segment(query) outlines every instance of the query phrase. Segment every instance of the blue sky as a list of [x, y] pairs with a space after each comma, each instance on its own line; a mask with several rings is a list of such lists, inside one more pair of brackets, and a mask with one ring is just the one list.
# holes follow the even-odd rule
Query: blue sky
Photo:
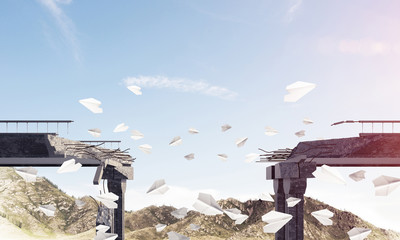
[[[179, 201], [176, 196], [185, 193], [191, 197], [202, 191], [213, 193], [216, 198], [236, 197], [243, 199], [254, 197], [263, 192], [273, 192], [272, 184], [265, 180], [265, 164], [244, 163], [245, 155], [252, 152], [260, 153], [258, 147], [268, 150], [295, 146], [299, 141], [356, 136], [361, 128], [357, 125], [329, 126], [334, 122], [347, 119], [400, 119], [396, 104], [400, 99], [399, 91], [400, 35], [399, 2], [395, 1], [324, 1], [291, 0], [277, 1], [185, 1], [181, 0], [151, 1], [82, 1], [59, 0], [17, 1], [5, 0], [0, 5], [0, 77], [2, 93], [0, 99], [3, 119], [74, 119], [69, 133], [61, 129], [60, 136], [78, 140], [94, 139], [86, 130], [99, 127], [102, 131], [102, 139], [122, 140], [121, 149], [130, 148], [131, 155], [135, 158], [135, 180], [128, 183], [127, 209], [137, 209], [149, 204], [189, 205], [190, 198]], [[400, 213], [398, 206], [394, 210], [391, 206], [400, 200], [399, 190], [386, 198], [374, 198], [371, 180], [382, 174], [400, 177], [398, 169], [368, 169], [369, 179], [355, 186], [351, 181], [346, 187], [328, 185], [336, 191], [326, 192], [328, 186], [311, 180], [306, 194], [341, 208], [352, 211], [376, 225], [400, 230], [395, 221]], [[97, 193], [91, 185], [94, 169], [81, 169], [81, 174], [56, 175], [55, 170], [41, 168], [38, 175], [46, 176], [66, 191], [77, 196]], [[318, 87], [296, 103], [283, 103], [286, 86], [297, 81], [314, 82]], [[141, 78], [148, 79], [165, 79], [171, 86], [142, 87], [143, 96], [136, 96], [126, 88], [126, 78]], [[168, 196], [150, 199], [143, 194], [154, 181], [163, 178], [173, 187]], [[91, 97], [101, 100], [104, 113], [95, 115], [79, 104], [78, 100]], [[128, 132], [134, 128], [144, 133], [145, 138], [137, 141], [130, 139]], [[113, 133], [114, 126], [124, 121], [130, 128], [126, 133]], [[148, 156], [136, 148], [146, 143], [153, 146], [153, 153]], [[265, 126], [272, 126], [280, 132], [277, 136], [269, 137], [264, 134]], [[182, 146], [172, 147], [167, 145], [174, 136], [182, 136]], [[233, 142], [240, 137], [249, 137], [245, 147], [237, 148]], [[219, 126], [229, 123], [233, 128], [223, 134]], [[304, 125], [301, 120], [307, 116], [316, 122], [312, 125]], [[228, 154], [228, 162], [222, 162], [216, 157], [220, 153]], [[201, 134], [191, 136], [187, 131], [191, 127], [197, 128]], [[194, 152], [196, 158], [189, 162], [182, 156]], [[306, 137], [298, 138], [293, 133], [305, 129]], [[345, 175], [356, 169], [339, 169]], [[185, 88], [172, 84], [177, 81], [184, 83]]]

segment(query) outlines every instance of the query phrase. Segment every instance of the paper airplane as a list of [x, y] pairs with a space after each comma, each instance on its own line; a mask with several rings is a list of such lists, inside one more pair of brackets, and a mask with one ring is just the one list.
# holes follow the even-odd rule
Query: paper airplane
[[152, 149], [152, 148], [151, 146], [147, 144], [142, 144], [144, 145], [140, 145], [138, 148], [143, 152], [147, 154], [150, 154]]
[[39, 210], [41, 210], [45, 215], [49, 217], [53, 217], [55, 214], [56, 209], [54, 205], [52, 204], [48, 204], [50, 205], [41, 205], [39, 206]]
[[236, 143], [237, 147], [241, 147], [244, 146], [244, 145], [248, 139], [247, 137], [243, 137], [245, 138], [241, 138], [237, 139], [235, 143]]
[[167, 233], [168, 237], [168, 240], [190, 240], [190, 238], [175, 232], [172, 231]]
[[273, 210], [262, 216], [262, 221], [269, 223], [263, 227], [264, 232], [267, 233], [275, 233], [278, 231], [286, 224], [292, 219], [292, 215], [284, 213], [278, 212]]
[[323, 210], [316, 211], [311, 213], [311, 215], [315, 217], [320, 223], [326, 226], [327, 225], [332, 225], [333, 223], [331, 219], [329, 218], [333, 217], [334, 213], [333, 213], [327, 209], [323, 209]]
[[229, 124], [224, 124], [226, 125], [221, 126], [221, 131], [224, 132], [232, 128]]
[[118, 208], [118, 204], [114, 201], [116, 201], [120, 198], [117, 195], [111, 192], [107, 193], [101, 194], [98, 196], [94, 198], [99, 201], [107, 207], [107, 208], [112, 209]]
[[169, 189], [169, 188], [165, 183], [164, 179], [156, 180], [146, 193], [149, 194], [162, 194], [166, 193]]
[[266, 193], [262, 193], [259, 197], [260, 200], [274, 202], [274, 200], [271, 196], [270, 194]]
[[363, 170], [362, 170], [355, 172], [349, 175], [349, 177], [353, 179], [353, 180], [357, 182], [362, 180], [365, 179], [365, 173], [367, 173]]
[[79, 209], [80, 209], [86, 205], [86, 203], [84, 201], [77, 199], [76, 198], [75, 203]]
[[126, 87], [136, 95], [142, 95], [141, 88], [138, 86], [133, 85], [131, 86]]
[[80, 163], [76, 163], [74, 158], [69, 160], [63, 162], [63, 163], [57, 171], [58, 174], [70, 172], [75, 172], [79, 170], [82, 166], [82, 164]]
[[82, 99], [78, 101], [89, 110], [94, 113], [102, 113], [104, 109], [100, 108], [101, 102], [93, 98], [88, 98], [86, 99]]
[[314, 122], [313, 120], [312, 122], [312, 120], [308, 118], [304, 118], [303, 121], [304, 124], [307, 125], [315, 123]]
[[278, 132], [277, 130], [271, 127], [268, 126], [264, 128], [266, 129], [265, 131], [265, 135], [269, 136], [273, 136], [277, 134]]
[[301, 199], [293, 197], [290, 197], [287, 199], [286, 200], [288, 207], [293, 207], [297, 205], [301, 200]]
[[390, 193], [394, 191], [396, 188], [400, 186], [400, 178], [397, 178], [383, 175], [373, 180], [373, 183], [375, 187], [375, 195], [378, 196], [386, 196]]
[[316, 84], [298, 81], [294, 83], [287, 86], [286, 89], [289, 94], [285, 95], [284, 98], [284, 102], [296, 102], [316, 87]]
[[218, 157], [223, 161], [227, 161], [228, 156], [225, 154], [218, 154]]
[[189, 154], [183, 157], [186, 159], [189, 160], [193, 160], [194, 158], [194, 153], [190, 153], [192, 154]]
[[161, 232], [167, 225], [163, 224], [157, 224], [155, 227], [157, 232]]
[[347, 233], [350, 239], [351, 240], [364, 240], [371, 232], [371, 230], [366, 228], [355, 228], [357, 227], [353, 228], [349, 231]]
[[233, 220], [235, 220], [235, 224], [238, 225], [243, 223], [248, 217], [248, 215], [242, 214], [240, 210], [236, 208], [231, 208], [233, 209], [228, 209], [223, 211]]
[[171, 216], [172, 215], [177, 218], [180, 219], [182, 219], [187, 216], [187, 211], [188, 209], [184, 207], [179, 209], [178, 209], [171, 212]]
[[125, 123], [120, 123], [122, 124], [118, 124], [113, 131], [114, 133], [121, 132], [125, 132], [129, 127], [130, 126], [126, 126]]
[[105, 225], [99, 224], [101, 225], [96, 226], [96, 231], [103, 232], [104, 233], [110, 229], [110, 227]]
[[115, 240], [118, 236], [118, 234], [112, 233], [106, 233], [98, 231], [96, 234], [96, 238], [95, 236], [94, 240]]
[[297, 132], [294, 134], [298, 137], [302, 137], [305, 136], [305, 130], [302, 130]]
[[131, 133], [131, 138], [134, 140], [138, 140], [144, 138], [144, 136], [140, 131], [136, 130], [132, 130]]
[[193, 205], [194, 208], [198, 211], [203, 214], [212, 216], [215, 215], [219, 214], [223, 214], [223, 210], [222, 209], [212, 196], [210, 194], [200, 193], [199, 192], [198, 198], [194, 204]]
[[198, 134], [199, 132], [197, 129], [191, 128], [187, 131], [191, 134]]
[[312, 173], [317, 179], [322, 180], [333, 183], [344, 184], [345, 186], [346, 182], [339, 172], [337, 170], [326, 165], [323, 165], [321, 168], [316, 170]]
[[202, 227], [200, 225], [192, 224], [189, 225], [191, 230], [196, 231], [200, 229]]
[[101, 137], [101, 130], [97, 128], [93, 128], [95, 129], [89, 129], [88, 131], [92, 136], [97, 138], [100, 137]]
[[36, 182], [37, 172], [38, 172], [35, 168], [31, 167], [26, 167], [28, 168], [23, 168], [15, 169], [16, 173], [20, 176], [27, 182]]
[[247, 154], [246, 157], [245, 162], [250, 163], [259, 158], [260, 155], [255, 153], [249, 153], [251, 154]]
[[177, 136], [173, 138], [169, 144], [171, 146], [177, 146], [182, 144], [182, 138], [181, 140], [180, 136]]

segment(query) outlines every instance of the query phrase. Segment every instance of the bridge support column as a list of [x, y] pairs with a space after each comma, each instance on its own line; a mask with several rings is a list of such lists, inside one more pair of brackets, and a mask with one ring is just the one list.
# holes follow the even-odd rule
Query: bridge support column
[[107, 184], [107, 185], [109, 192], [111, 192], [119, 196], [118, 202], [117, 200], [118, 208], [111, 210], [115, 213], [113, 215], [112, 228], [111, 232], [118, 234], [118, 236], [117, 240], [124, 240], [125, 218], [124, 220], [125, 204], [125, 203], [126, 180], [124, 179], [114, 180], [116, 179], [108, 179]]

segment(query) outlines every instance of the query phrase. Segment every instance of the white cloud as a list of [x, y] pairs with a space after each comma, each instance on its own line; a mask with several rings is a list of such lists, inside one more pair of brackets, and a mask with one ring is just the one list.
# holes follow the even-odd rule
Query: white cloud
[[128, 77], [122, 80], [127, 86], [132, 85], [137, 85], [141, 87], [156, 88], [167, 88], [176, 90], [182, 92], [187, 92], [198, 93], [206, 95], [218, 97], [222, 99], [230, 100], [234, 100], [238, 95], [237, 93], [223, 87], [211, 85], [203, 81], [195, 81], [186, 79], [178, 78], [172, 78], [172, 79], [162, 76], [140, 76], [138, 77]]
[[296, 0], [291, 6], [287, 12], [286, 17], [287, 21], [289, 22], [293, 21], [295, 13], [296, 13], [302, 4], [304, 2], [301, 0]]
[[71, 48], [73, 52], [74, 57], [77, 61], [81, 61], [81, 56], [78, 41], [76, 37], [75, 28], [73, 23], [71, 19], [66, 16], [62, 9], [57, 4], [62, 4], [69, 5], [73, 0], [38, 0], [51, 14], [55, 20], [57, 25], [59, 28], [63, 37], [66, 42]]

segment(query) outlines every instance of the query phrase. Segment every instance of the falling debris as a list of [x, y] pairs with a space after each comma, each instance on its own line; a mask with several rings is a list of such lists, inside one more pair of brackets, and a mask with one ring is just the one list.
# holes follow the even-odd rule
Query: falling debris
[[298, 137], [302, 137], [305, 136], [305, 130], [302, 130], [297, 132], [294, 134]]
[[331, 219], [329, 218], [333, 217], [334, 213], [333, 213], [327, 209], [323, 209], [323, 210], [316, 211], [311, 213], [311, 215], [315, 217], [320, 223], [326, 226], [328, 225], [332, 225], [333, 223]]
[[166, 193], [169, 189], [169, 187], [165, 184], [165, 180], [163, 179], [162, 179], [155, 181], [153, 184], [146, 193], [149, 194], [162, 194]]
[[167, 225], [163, 224], [157, 224], [155, 227], [157, 232], [161, 232]]
[[223, 161], [227, 161], [228, 156], [225, 154], [218, 154], [218, 157]]
[[93, 128], [95, 129], [89, 129], [88, 131], [92, 136], [97, 138], [101, 137], [101, 130], [97, 128]]
[[236, 208], [231, 208], [233, 209], [228, 209], [223, 211], [233, 220], [235, 220], [235, 224], [238, 225], [242, 224], [249, 216], [244, 214], [242, 214], [240, 210]]
[[224, 132], [232, 128], [229, 124], [224, 124], [226, 125], [221, 126], [221, 131]]
[[138, 140], [144, 138], [144, 136], [140, 131], [136, 130], [132, 130], [131, 133], [131, 138], [134, 140]]
[[186, 159], [189, 160], [193, 160], [194, 158], [194, 153], [190, 153], [192, 154], [189, 154], [183, 157]]
[[349, 177], [353, 179], [353, 180], [357, 182], [362, 180], [365, 179], [365, 175], [366, 171], [362, 170], [355, 172], [349, 175]]
[[177, 218], [180, 219], [182, 219], [187, 216], [187, 211], [188, 209], [184, 207], [179, 209], [178, 209], [171, 212], [171, 216], [172, 215]]
[[177, 146], [182, 144], [182, 138], [181, 140], [180, 136], [177, 136], [173, 138], [169, 144], [171, 146]]
[[84, 201], [77, 199], [75, 201], [76, 206], [77, 204], [78, 209], [82, 209], [86, 204]]
[[70, 172], [75, 172], [79, 170], [82, 166], [82, 164], [80, 163], [76, 163], [74, 158], [69, 160], [63, 162], [63, 163], [57, 171], [58, 174]]
[[110, 227], [105, 225], [99, 224], [101, 225], [96, 226], [96, 231], [103, 232], [103, 233], [107, 232], [110, 228]]
[[101, 102], [93, 98], [86, 98], [88, 99], [83, 99], [79, 100], [79, 104], [80, 103], [84, 106], [89, 110], [94, 113], [102, 113], [104, 109], [100, 108]]
[[265, 135], [269, 136], [273, 136], [277, 134], [278, 132], [277, 130], [271, 127], [267, 126], [266, 128], [265, 126]]
[[32, 167], [28, 167], [26, 168], [15, 169], [16, 173], [20, 176], [27, 182], [36, 182], [37, 174], [38, 170]]
[[287, 86], [286, 89], [289, 94], [285, 95], [284, 98], [284, 102], [296, 102], [316, 87], [316, 84], [298, 81], [294, 83]]
[[142, 95], [141, 88], [138, 86], [133, 85], [131, 86], [126, 87], [136, 95]]
[[304, 124], [307, 125], [315, 123], [314, 122], [313, 120], [312, 122], [312, 120], [308, 118], [304, 118], [303, 121]]
[[140, 145], [138, 148], [143, 152], [147, 154], [150, 154], [152, 149], [152, 147], [148, 144], [142, 144], [144, 145]]
[[191, 128], [187, 131], [191, 134], [198, 134], [199, 132], [197, 129]]
[[46, 216], [50, 217], [54, 217], [56, 209], [54, 205], [52, 204], [48, 204], [50, 205], [41, 205], [39, 206], [39, 210], [41, 210]]
[[200, 229], [202, 227], [200, 225], [192, 224], [189, 225], [191, 230], [196, 231]]
[[99, 201], [103, 204], [108, 208], [110, 209], [114, 209], [118, 207], [118, 204], [114, 202], [116, 201], [120, 198], [115, 194], [110, 192], [108, 193], [101, 194], [98, 196], [94, 198]]
[[96, 231], [96, 238], [95, 236], [94, 240], [115, 240], [118, 236], [118, 234], [112, 233], [106, 233], [98, 231], [97, 233]]
[[278, 231], [286, 224], [292, 219], [292, 215], [284, 213], [278, 212], [273, 210], [262, 216], [262, 221], [269, 223], [263, 227], [264, 232], [267, 233], [275, 233]]
[[326, 165], [322, 165], [320, 169], [315, 170], [312, 174], [319, 180], [321, 180], [333, 183], [341, 184], [345, 185], [346, 183], [346, 181], [345, 180], [337, 170]]
[[247, 137], [243, 137], [245, 138], [241, 138], [237, 139], [235, 143], [236, 143], [237, 147], [241, 147], [244, 146], [244, 145], [248, 139]]
[[364, 228], [355, 228], [357, 227], [353, 228], [349, 231], [347, 233], [350, 239], [351, 240], [364, 240], [372, 231], [370, 229]]
[[383, 175], [373, 180], [373, 183], [375, 187], [375, 195], [378, 196], [386, 196], [390, 193], [394, 191], [396, 188], [400, 186], [400, 179], [398, 178]]
[[259, 199], [263, 201], [275, 202], [274, 201], [274, 200], [271, 196], [270, 194], [266, 193], [262, 193], [261, 195], [260, 193]]
[[168, 240], [190, 240], [190, 238], [175, 232], [172, 231], [167, 233], [168, 237]]
[[254, 161], [260, 157], [260, 155], [255, 153], [249, 153], [251, 154], [247, 154], [246, 157], [245, 161], [246, 163], [250, 163]]
[[122, 124], [118, 124], [113, 131], [114, 133], [121, 132], [125, 132], [129, 127], [130, 126], [126, 126], [125, 123], [120, 123]]
[[223, 210], [222, 209], [212, 196], [209, 194], [203, 193], [199, 193], [198, 198], [194, 204], [193, 205], [194, 208], [201, 213], [207, 215], [213, 216], [219, 214], [223, 214]]
[[293, 197], [290, 197], [287, 199], [286, 200], [288, 207], [293, 207], [297, 205], [301, 200], [301, 199]]

